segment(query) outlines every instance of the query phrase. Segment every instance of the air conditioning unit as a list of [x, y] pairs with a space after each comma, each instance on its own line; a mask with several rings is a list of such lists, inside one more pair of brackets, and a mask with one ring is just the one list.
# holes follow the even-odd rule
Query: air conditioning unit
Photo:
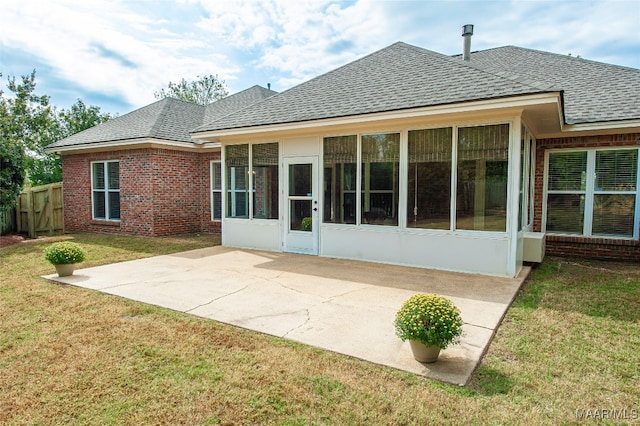
[[544, 257], [545, 253], [545, 234], [541, 232], [524, 232], [523, 257], [523, 261], [528, 262], [541, 263]]

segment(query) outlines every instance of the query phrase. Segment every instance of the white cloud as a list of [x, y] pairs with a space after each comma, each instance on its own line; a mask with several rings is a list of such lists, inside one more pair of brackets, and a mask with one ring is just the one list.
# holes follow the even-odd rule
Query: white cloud
[[[232, 1], [182, 0], [154, 2], [127, 0], [88, 2], [80, 0], [24, 0], [4, 3], [0, 19], [0, 46], [27, 53], [50, 67], [51, 76], [39, 74], [39, 79], [65, 81], [77, 91], [120, 97], [136, 108], [153, 101], [153, 93], [171, 81], [212, 73], [234, 83], [238, 91], [268, 77], [280, 91], [398, 41], [403, 41], [446, 54], [460, 53], [462, 44], [461, 26], [470, 22], [476, 26], [471, 49], [485, 49], [509, 44], [567, 54], [581, 55], [585, 58], [640, 67], [640, 42], [636, 34], [640, 5], [637, 1], [461, 1], [299, 0], [238, 0]], [[28, 73], [34, 66], [21, 64]]]
[[0, 40], [3, 45], [21, 49], [40, 58], [54, 69], [57, 76], [89, 91], [118, 95], [133, 105], [139, 106], [154, 101], [153, 93], [171, 81], [203, 75], [213, 68], [221, 77], [234, 75], [238, 70], [223, 53], [217, 51], [194, 34], [189, 35], [173, 32], [162, 23], [130, 9], [130, 2], [85, 2], [57, 1], [39, 2], [27, 1], [20, 4], [10, 2], [0, 16], [0, 25], [3, 29]]

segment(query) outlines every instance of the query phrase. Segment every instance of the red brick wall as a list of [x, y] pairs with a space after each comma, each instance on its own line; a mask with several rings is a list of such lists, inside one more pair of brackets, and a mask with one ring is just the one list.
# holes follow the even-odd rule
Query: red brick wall
[[[220, 233], [220, 224], [211, 222], [210, 207], [210, 160], [219, 158], [219, 152], [202, 154], [182, 151], [150, 148], [143, 149], [72, 155], [64, 155], [62, 160], [63, 168], [65, 214], [65, 229], [72, 232], [112, 233], [133, 235], [156, 236], [201, 232], [206, 233]], [[92, 220], [91, 205], [91, 177], [90, 162], [119, 159], [121, 216], [120, 222], [98, 221]]]
[[[544, 168], [545, 152], [550, 149], [581, 148], [640, 146], [640, 133], [625, 134], [573, 137], [537, 140], [535, 174], [534, 231], [541, 231], [543, 211]], [[608, 259], [633, 260], [640, 261], [640, 243], [637, 241], [608, 238], [593, 238], [570, 236], [546, 235], [546, 253], [552, 255], [573, 256]]]

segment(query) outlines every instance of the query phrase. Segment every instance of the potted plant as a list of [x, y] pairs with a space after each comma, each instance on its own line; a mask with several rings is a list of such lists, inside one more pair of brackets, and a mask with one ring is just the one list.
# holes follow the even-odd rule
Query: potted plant
[[75, 267], [75, 264], [84, 261], [86, 257], [86, 253], [78, 244], [67, 241], [55, 243], [46, 248], [44, 252], [45, 258], [56, 267], [56, 271], [60, 277], [72, 275]]
[[397, 314], [394, 322], [396, 333], [403, 341], [409, 340], [415, 360], [422, 362], [437, 362], [440, 350], [458, 342], [461, 335], [463, 322], [461, 317], [459, 308], [448, 298], [434, 294], [417, 293], [413, 295], [403, 303]]
[[311, 231], [312, 229], [312, 217], [305, 217], [302, 219], [301, 226], [301, 230], [304, 231]]

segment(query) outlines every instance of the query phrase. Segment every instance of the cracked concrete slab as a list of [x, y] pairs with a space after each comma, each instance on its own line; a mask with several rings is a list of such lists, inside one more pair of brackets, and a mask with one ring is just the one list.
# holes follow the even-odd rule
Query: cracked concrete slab
[[[100, 291], [277, 336], [459, 385], [466, 384], [477, 367], [506, 311], [529, 271], [526, 267], [516, 279], [456, 273], [330, 258], [218, 247], [204, 249], [78, 270], [70, 277], [45, 276], [50, 280]], [[423, 364], [414, 360], [408, 342], [403, 342], [394, 335], [393, 319], [402, 302], [416, 292], [438, 293], [449, 297], [460, 307], [464, 323], [462, 343], [443, 350], [437, 363]]]

